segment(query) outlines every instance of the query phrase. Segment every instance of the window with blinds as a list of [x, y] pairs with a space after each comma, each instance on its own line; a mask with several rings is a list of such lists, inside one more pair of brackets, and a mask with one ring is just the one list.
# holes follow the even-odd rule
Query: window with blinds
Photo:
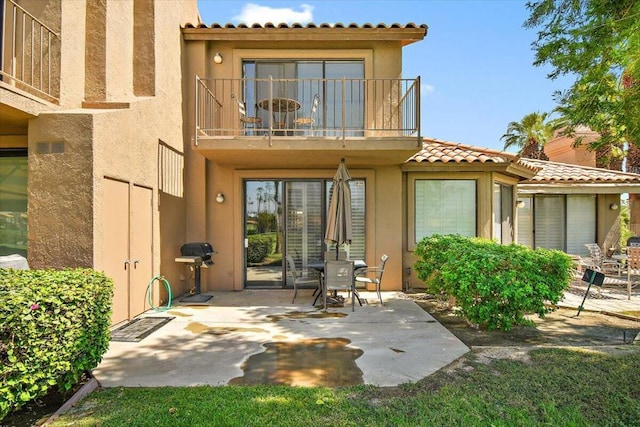
[[493, 236], [496, 241], [505, 244], [510, 244], [513, 240], [513, 186], [496, 182], [494, 185], [493, 212], [492, 211], [493, 223]]
[[533, 236], [533, 208], [532, 197], [524, 196], [518, 198], [518, 202], [522, 202], [520, 207], [518, 207], [518, 211], [517, 222], [518, 226], [517, 239], [517, 243], [532, 248], [534, 247]]
[[532, 197], [523, 197], [524, 206], [518, 209], [518, 243], [536, 248], [558, 249], [574, 255], [586, 256], [590, 255], [584, 244], [596, 242], [596, 195], [540, 195]]
[[536, 248], [540, 247], [550, 249], [565, 250], [565, 209], [564, 196], [536, 196], [534, 204], [534, 212], [535, 234], [534, 239]]
[[415, 241], [418, 242], [425, 237], [435, 234], [459, 234], [463, 236], [472, 237], [476, 236], [476, 180], [415, 180]]
[[585, 245], [587, 243], [592, 243], [596, 242], [596, 195], [567, 195], [567, 218], [566, 222], [567, 226], [566, 238], [567, 238], [566, 252], [570, 254], [585, 256], [589, 256], [589, 252]]

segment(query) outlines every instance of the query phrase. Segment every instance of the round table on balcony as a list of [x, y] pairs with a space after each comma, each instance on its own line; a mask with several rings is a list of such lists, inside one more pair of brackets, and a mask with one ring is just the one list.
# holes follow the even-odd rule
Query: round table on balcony
[[[274, 127], [281, 129], [286, 129], [288, 122], [288, 113], [296, 111], [302, 106], [297, 100], [283, 97], [275, 97], [273, 98], [268, 98], [258, 101], [257, 106], [264, 110], [272, 112], [273, 116]], [[276, 116], [277, 113], [279, 114], [280, 121]]]

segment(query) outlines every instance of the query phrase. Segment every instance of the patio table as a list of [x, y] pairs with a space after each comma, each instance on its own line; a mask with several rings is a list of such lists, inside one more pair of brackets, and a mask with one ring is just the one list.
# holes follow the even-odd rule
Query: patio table
[[[324, 283], [322, 278], [324, 277], [324, 267], [325, 265], [323, 260], [310, 260], [307, 267], [318, 271], [321, 283], [320, 286], [320, 292], [313, 301], [313, 306], [324, 291]], [[369, 267], [364, 260], [348, 260], [354, 262], [354, 281], [355, 279], [355, 275], [359, 269], [363, 269]], [[358, 300], [359, 304], [362, 305], [358, 294], [354, 287], [355, 296]], [[334, 291], [333, 299], [338, 299], [337, 291]]]

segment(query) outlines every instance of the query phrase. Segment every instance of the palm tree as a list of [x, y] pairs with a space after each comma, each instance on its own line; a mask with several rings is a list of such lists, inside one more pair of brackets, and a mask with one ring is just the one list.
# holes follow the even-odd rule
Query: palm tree
[[522, 157], [535, 159], [548, 160], [543, 148], [547, 141], [553, 137], [555, 131], [561, 127], [561, 120], [548, 120], [548, 113], [541, 113], [536, 112], [525, 115], [520, 122], [509, 122], [506, 133], [499, 138], [504, 141], [504, 149], [515, 147], [519, 148], [518, 154]]

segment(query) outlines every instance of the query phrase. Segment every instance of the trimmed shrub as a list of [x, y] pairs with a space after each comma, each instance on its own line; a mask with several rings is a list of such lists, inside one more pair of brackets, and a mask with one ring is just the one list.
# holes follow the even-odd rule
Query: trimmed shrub
[[435, 235], [421, 240], [415, 252], [420, 259], [415, 265], [418, 277], [426, 283], [429, 291], [444, 294], [455, 299], [457, 306], [457, 313], [483, 328], [509, 330], [515, 325], [529, 325], [533, 322], [525, 318], [526, 314], [536, 313], [541, 319], [552, 309], [549, 304], [555, 305], [569, 286], [572, 279], [573, 262], [569, 256], [561, 251], [542, 249], [533, 250], [518, 244], [502, 245], [487, 239]]
[[0, 307], [0, 395], [0, 420], [13, 410], [17, 409], [26, 403], [47, 393], [51, 387], [57, 386], [61, 390], [69, 390], [83, 374], [97, 366], [108, 347], [110, 339], [111, 308], [113, 293], [113, 281], [103, 274], [89, 269], [80, 269], [59, 271], [47, 270], [22, 270], [0, 269], [0, 293], [2, 300]]
[[272, 253], [274, 241], [270, 236], [264, 235], [254, 235], [249, 237], [247, 253], [247, 259], [248, 263], [259, 263], [263, 261], [268, 255]]

